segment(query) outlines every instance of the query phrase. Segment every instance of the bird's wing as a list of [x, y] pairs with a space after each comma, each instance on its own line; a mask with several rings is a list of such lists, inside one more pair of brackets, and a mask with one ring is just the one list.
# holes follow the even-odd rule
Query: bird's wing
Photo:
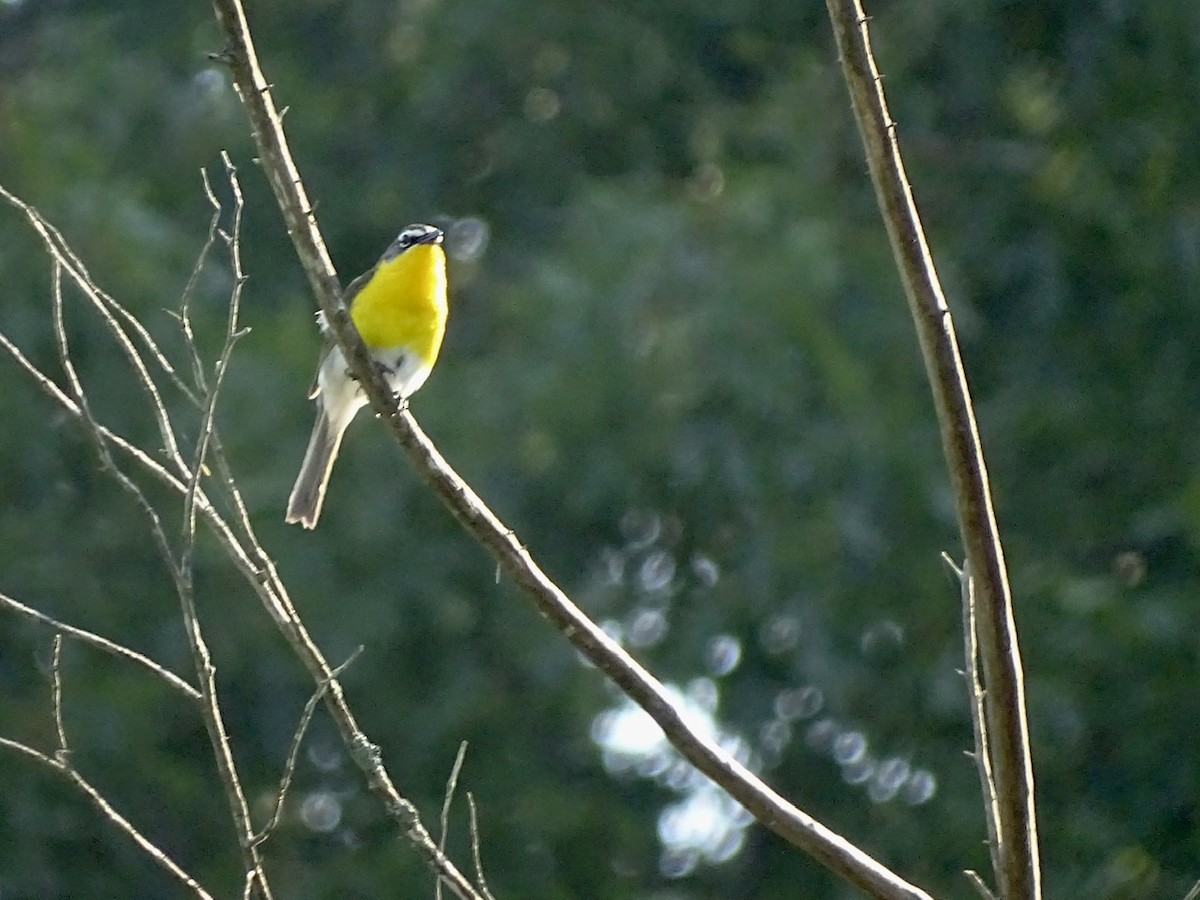
[[379, 267], [378, 262], [374, 266], [350, 282], [343, 293], [343, 301], [347, 308], [351, 307], [356, 297], [375, 274]]
[[[325, 338], [324, 344], [309, 392], [308, 399], [316, 399], [320, 391], [319, 380], [319, 373], [329, 352], [336, 343], [330, 331], [323, 312], [319, 310], [317, 318], [320, 329]], [[351, 281], [342, 294], [343, 303], [349, 309], [352, 305], [356, 296], [370, 280], [378, 268], [378, 262], [374, 266]]]

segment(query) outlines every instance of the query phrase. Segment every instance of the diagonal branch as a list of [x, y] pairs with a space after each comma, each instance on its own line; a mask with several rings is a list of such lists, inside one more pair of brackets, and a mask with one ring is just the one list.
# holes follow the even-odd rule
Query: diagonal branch
[[[240, 0], [212, 0], [228, 44], [221, 58], [229, 65], [251, 124], [261, 161], [318, 302], [373, 410], [387, 423], [421, 475], [470, 534], [490, 552], [500, 567], [527, 593], [539, 610], [586, 658], [607, 675], [656, 721], [670, 741], [691, 763], [725, 789], [766, 826], [872, 896], [910, 900], [929, 896], [781, 797], [724, 750], [689, 727], [661, 684], [572, 603], [565, 593], [542, 572], [517, 538], [484, 504], [474, 491], [454, 472], [376, 372], [340, 298], [337, 282], [289, 151], [269, 87], [257, 63]], [[359, 762], [377, 760], [379, 749], [366, 745]]]
[[125, 658], [145, 668], [193, 702], [200, 701], [200, 693], [184, 680], [153, 660], [129, 648], [89, 631], [61, 622], [0, 592], [0, 606], [7, 608], [31, 621], [46, 624], [61, 634], [72, 637], [119, 657]]
[[48, 755], [20, 742], [0, 736], [0, 747], [15, 751], [33, 760], [45, 768], [64, 777], [91, 802], [102, 815], [134, 841], [146, 854], [202, 900], [212, 900], [211, 895], [193, 878], [181, 868], [163, 851], [137, 830], [135, 826], [117, 812], [98, 790], [70, 765], [65, 754], [60, 758]]
[[980, 438], [952, 321], [912, 195], [872, 52], [861, 0], [826, 0], [841, 60], [877, 196], [916, 327], [940, 425], [943, 446], [957, 502], [959, 524], [970, 574], [975, 586], [978, 633], [993, 768], [997, 792], [1000, 870], [996, 875], [1003, 900], [1037, 900], [1041, 893], [1033, 777], [1021, 662], [1005, 562], [993, 509]]

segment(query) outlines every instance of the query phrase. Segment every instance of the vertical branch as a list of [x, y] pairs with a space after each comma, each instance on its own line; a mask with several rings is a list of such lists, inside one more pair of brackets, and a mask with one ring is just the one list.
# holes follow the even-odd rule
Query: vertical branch
[[962, 610], [964, 650], [964, 675], [970, 694], [974, 745], [973, 757], [976, 764], [983, 800], [989, 852], [994, 873], [1002, 867], [999, 855], [999, 816], [996, 787], [991, 764], [991, 751], [989, 746], [985, 691], [980, 680], [978, 637], [978, 624], [975, 606], [974, 582], [969, 573], [969, 566], [960, 569], [953, 565], [948, 556], [944, 556], [959, 578]]
[[60, 762], [65, 762], [70, 753], [65, 727], [62, 708], [61, 654], [63, 642], [62, 634], [55, 634], [53, 639], [51, 668], [52, 682], [52, 709], [55, 725], [58, 744], [55, 756]]
[[870, 45], [866, 18], [859, 0], [826, 0], [841, 60], [877, 196], [916, 327], [940, 425], [943, 446], [955, 494], [960, 529], [971, 576], [975, 584], [979, 647], [986, 690], [985, 697], [993, 768], [998, 796], [1000, 870], [996, 876], [1004, 900], [1037, 900], [1041, 894], [1033, 778], [1020, 656], [1004, 557], [994, 514], [980, 439], [952, 321], [917, 212]]

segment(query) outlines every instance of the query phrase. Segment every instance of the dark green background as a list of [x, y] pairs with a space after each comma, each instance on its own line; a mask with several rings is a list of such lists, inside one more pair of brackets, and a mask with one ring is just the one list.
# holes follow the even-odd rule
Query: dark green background
[[[412, 408], [446, 456], [589, 613], [619, 629], [658, 676], [715, 703], [720, 724], [782, 793], [939, 897], [974, 897], [960, 870], [988, 867], [963, 685], [957, 590], [938, 554], [959, 547], [928, 391], [838, 70], [822, 2], [431, 0], [332, 2], [250, 3], [252, 25], [303, 176], [343, 281], [367, 267], [403, 224], [426, 219], [451, 228], [453, 310], [442, 362]], [[871, 3], [877, 52], [920, 206], [958, 325], [1007, 547], [1026, 664], [1046, 883], [1052, 898], [1179, 898], [1200, 874], [1200, 611], [1200, 304], [1200, 12], [1193, 1], [1062, 3]], [[759, 827], [731, 859], [667, 877], [658, 817], [681, 797], [670, 778], [608, 773], [592, 734], [615, 698], [467, 538], [365, 414], [351, 431], [318, 531], [284, 526], [283, 507], [312, 419], [304, 397], [317, 350], [311, 299], [253, 155], [245, 119], [223, 73], [205, 58], [221, 46], [208, 4], [117, 0], [0, 2], [0, 181], [57, 222], [98, 279], [183, 361], [172, 318], [209, 217], [198, 173], [229, 149], [246, 191], [244, 324], [218, 420], [253, 517], [311, 629], [333, 660], [366, 646], [344, 678], [350, 698], [403, 790], [432, 826], [459, 741], [471, 742], [462, 783], [478, 800], [485, 867], [501, 898], [736, 898], [857, 896]], [[0, 591], [190, 671], [172, 587], [132, 503], [98, 468], [90, 442], [5, 357], [0, 369]], [[222, 897], [239, 892], [238, 854], [198, 715], [132, 667], [68, 643], [65, 711], [78, 765], [146, 833]], [[318, 715], [283, 827], [265, 848], [278, 897], [431, 897], [431, 877], [394, 835]], [[182, 892], [68, 788], [13, 754], [0, 755], [0, 897], [176, 897]], [[198, 594], [234, 744], [260, 824], [310, 684], [245, 586], [207, 540], [201, 546]], [[17, 213], [0, 210], [0, 328], [55, 373], [45, 256]], [[0, 613], [0, 734], [53, 748], [46, 672], [51, 634]], [[90, 311], [73, 299], [67, 312], [77, 361], [104, 420], [152, 444], [152, 423], [120, 357]], [[833, 759], [859, 736], [875, 761], [899, 760], [937, 779], [928, 802], [878, 801]], [[192, 308], [206, 353], [217, 352], [230, 280], [221, 259], [207, 269]], [[300, 807], [323, 799], [342, 813], [333, 831], [313, 830]], [[781, 725], [775, 702], [819, 694], [822, 706]], [[467, 865], [463, 797], [458, 798], [451, 849]], [[741, 649], [731, 672], [715, 656], [723, 635]], [[175, 422], [191, 438], [196, 417], [174, 397]], [[174, 535], [179, 505], [155, 491]]]

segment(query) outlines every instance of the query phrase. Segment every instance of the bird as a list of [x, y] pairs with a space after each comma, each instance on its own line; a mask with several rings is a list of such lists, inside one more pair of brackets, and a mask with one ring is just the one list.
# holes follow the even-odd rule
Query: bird
[[[442, 230], [429, 224], [414, 224], [404, 227], [371, 269], [350, 282], [342, 299], [372, 359], [400, 400], [406, 400], [425, 383], [439, 355], [448, 313], [446, 267]], [[285, 521], [313, 530], [319, 519], [331, 472], [347, 427], [368, 399], [348, 369], [345, 357], [330, 332], [323, 313], [318, 313], [318, 321], [326, 342], [309, 398], [316, 401], [316, 419], [301, 468], [289, 497]]]

